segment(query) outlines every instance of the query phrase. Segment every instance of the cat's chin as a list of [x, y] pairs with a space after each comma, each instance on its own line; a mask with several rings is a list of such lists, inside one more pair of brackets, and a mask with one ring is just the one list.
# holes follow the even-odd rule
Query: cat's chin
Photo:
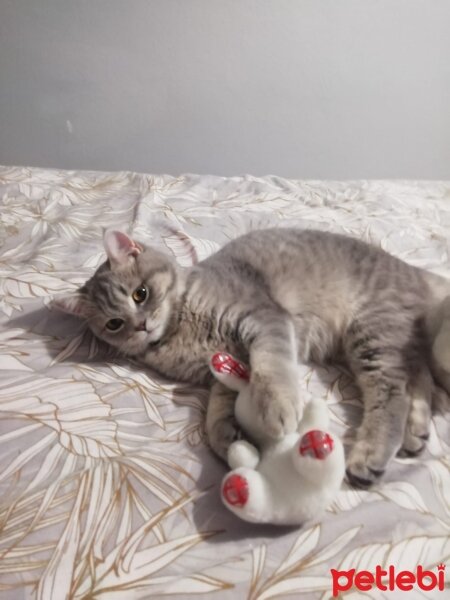
[[165, 328], [163, 324], [159, 325], [158, 325], [151, 330], [150, 331], [142, 332], [147, 334], [147, 343], [153, 344], [158, 342], [162, 337], [164, 333]]
[[127, 344], [126, 353], [134, 355], [139, 354], [145, 351], [149, 345], [156, 344], [162, 337], [164, 332], [164, 328], [161, 324], [149, 331], [142, 331], [136, 332], [133, 336], [132, 340]]

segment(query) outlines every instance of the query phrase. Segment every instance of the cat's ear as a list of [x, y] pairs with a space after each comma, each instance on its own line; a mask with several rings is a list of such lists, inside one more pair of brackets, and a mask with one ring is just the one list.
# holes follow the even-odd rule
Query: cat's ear
[[83, 291], [79, 290], [71, 294], [55, 297], [52, 301], [51, 306], [61, 311], [78, 317], [83, 319], [87, 319], [93, 314], [93, 306]]
[[135, 257], [142, 251], [141, 247], [124, 233], [116, 230], [107, 230], [104, 235], [104, 245], [107, 256], [111, 263], [119, 266], [123, 266], [130, 262], [130, 259]]

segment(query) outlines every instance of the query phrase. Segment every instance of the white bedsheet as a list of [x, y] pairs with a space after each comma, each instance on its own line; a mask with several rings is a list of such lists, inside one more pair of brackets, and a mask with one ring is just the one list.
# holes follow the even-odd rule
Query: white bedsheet
[[[144, 174], [75, 172], [3, 167], [0, 171], [0, 558], [0, 598], [49, 600], [98, 598], [116, 600], [163, 597], [168, 594], [184, 598], [210, 594], [219, 598], [260, 600], [292, 594], [301, 599], [331, 598], [331, 569], [375, 570], [376, 564], [415, 571], [419, 564], [436, 572], [436, 564], [447, 561], [448, 581], [450, 544], [449, 419], [436, 414], [426, 452], [418, 458], [394, 461], [380, 485], [367, 492], [344, 488], [324, 517], [299, 529], [261, 527], [240, 522], [221, 505], [218, 490], [225, 468], [206, 447], [203, 426], [206, 392], [165, 381], [115, 355], [97, 343], [77, 320], [48, 309], [51, 297], [79, 286], [104, 259], [101, 240], [104, 227], [123, 227], [137, 238], [160, 245], [184, 266], [207, 256], [228, 240], [255, 227], [292, 225], [347, 233], [373, 242], [413, 264], [450, 274], [450, 182], [307, 182], [268, 177], [153, 176]], [[301, 388], [327, 399], [336, 432], [347, 435], [360, 412], [357, 391], [349, 379], [334, 370], [302, 368]], [[363, 598], [398, 598], [398, 591], [362, 593], [353, 588], [339, 596], [348, 600]]]

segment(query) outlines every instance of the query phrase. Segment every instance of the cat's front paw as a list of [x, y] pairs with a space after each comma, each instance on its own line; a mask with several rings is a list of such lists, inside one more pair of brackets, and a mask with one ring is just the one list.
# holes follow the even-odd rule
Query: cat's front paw
[[210, 446], [214, 452], [226, 462], [228, 457], [228, 451], [232, 443], [241, 439], [242, 433], [234, 417], [229, 417], [217, 420], [208, 431], [208, 439]]
[[378, 456], [375, 450], [364, 440], [360, 440], [355, 443], [346, 462], [346, 475], [349, 483], [355, 487], [364, 489], [369, 487], [375, 483], [381, 478], [385, 471], [386, 465], [384, 458]]
[[296, 402], [281, 390], [278, 390], [258, 378], [255, 382], [251, 384], [251, 399], [256, 410], [256, 416], [260, 421], [265, 433], [270, 437], [276, 439], [283, 437], [286, 434], [296, 431], [298, 420]]

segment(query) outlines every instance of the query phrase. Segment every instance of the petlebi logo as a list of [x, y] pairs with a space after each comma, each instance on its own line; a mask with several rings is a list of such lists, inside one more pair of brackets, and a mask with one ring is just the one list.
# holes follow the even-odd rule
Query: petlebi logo
[[445, 564], [438, 564], [434, 570], [426, 570], [420, 564], [415, 571], [402, 570], [398, 571], [392, 564], [384, 569], [379, 565], [376, 566], [374, 573], [366, 570], [357, 571], [354, 569], [340, 571], [335, 569], [331, 569], [333, 597], [337, 597], [340, 592], [347, 591], [353, 587], [362, 592], [368, 592], [374, 588], [384, 591], [410, 591], [414, 589], [419, 589], [423, 591], [439, 590], [443, 592], [445, 584], [444, 582], [445, 568]]

